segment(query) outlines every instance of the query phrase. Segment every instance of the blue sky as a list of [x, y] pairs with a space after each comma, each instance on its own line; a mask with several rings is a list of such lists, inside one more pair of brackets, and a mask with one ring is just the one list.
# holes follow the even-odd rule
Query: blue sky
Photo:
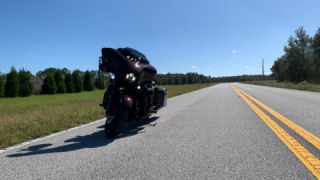
[[98, 70], [98, 60], [102, 47], [131, 47], [143, 52], [160, 73], [181, 73], [194, 72], [215, 77], [248, 74], [261, 74], [261, 63], [263, 58], [265, 62], [265, 70], [267, 75], [274, 61], [284, 53], [283, 49], [290, 35], [294, 35], [296, 29], [303, 26], [309, 35], [313, 36], [320, 25], [320, 1], [316, 0], [213, 0], [86, 0], [57, 0], [53, 1], [43, 0], [0, 0], [0, 70], [4, 73], [8, 73], [13, 65], [17, 69], [25, 68], [35, 74], [39, 71], [49, 67], [88, 70]]

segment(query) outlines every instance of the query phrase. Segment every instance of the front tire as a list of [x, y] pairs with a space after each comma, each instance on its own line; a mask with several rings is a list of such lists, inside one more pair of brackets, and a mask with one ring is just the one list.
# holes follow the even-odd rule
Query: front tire
[[108, 137], [113, 138], [117, 136], [121, 131], [124, 125], [124, 124], [128, 117], [128, 115], [130, 108], [125, 106], [121, 104], [118, 104], [115, 109], [112, 115], [108, 115], [106, 119], [105, 128], [105, 132]]

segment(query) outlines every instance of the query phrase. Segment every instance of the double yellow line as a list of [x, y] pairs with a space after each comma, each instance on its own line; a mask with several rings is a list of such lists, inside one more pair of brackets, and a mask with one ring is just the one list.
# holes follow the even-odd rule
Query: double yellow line
[[286, 125], [318, 149], [320, 150], [320, 139], [293, 122], [289, 120], [269, 107], [259, 101], [238, 88], [230, 84], [230, 85], [241, 97], [258, 115], [270, 128], [283, 142], [297, 157], [313, 174], [317, 179], [320, 179], [320, 160], [315, 156], [311, 153], [294, 138], [287, 132], [282, 128], [273, 120], [258, 107], [254, 103], [258, 105], [266, 111]]

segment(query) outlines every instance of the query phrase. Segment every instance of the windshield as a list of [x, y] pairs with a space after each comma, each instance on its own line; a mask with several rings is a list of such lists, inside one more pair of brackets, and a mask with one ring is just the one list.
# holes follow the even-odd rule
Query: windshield
[[131, 57], [133, 56], [139, 59], [143, 62], [149, 64], [149, 61], [144, 54], [132, 48], [127, 47], [125, 48], [119, 48], [118, 50], [123, 54], [126, 56], [130, 56]]

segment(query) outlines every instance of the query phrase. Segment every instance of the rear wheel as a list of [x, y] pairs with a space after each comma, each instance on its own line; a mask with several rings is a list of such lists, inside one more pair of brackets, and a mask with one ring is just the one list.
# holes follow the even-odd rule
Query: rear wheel
[[117, 136], [121, 131], [124, 125], [124, 124], [128, 117], [128, 115], [130, 108], [120, 104], [118, 104], [112, 114], [107, 116], [105, 126], [105, 132], [108, 137], [113, 138]]

